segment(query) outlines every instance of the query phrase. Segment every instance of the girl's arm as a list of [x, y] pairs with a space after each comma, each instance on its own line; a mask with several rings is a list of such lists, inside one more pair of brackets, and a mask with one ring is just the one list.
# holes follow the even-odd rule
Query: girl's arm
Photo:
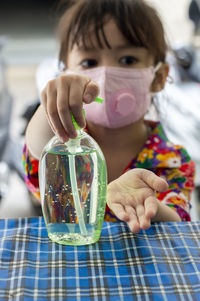
[[44, 147], [47, 143], [53, 136], [54, 134], [49, 125], [44, 109], [42, 105], [40, 105], [30, 121], [26, 130], [26, 143], [30, 152], [34, 157], [35, 158], [39, 160], [40, 155]]

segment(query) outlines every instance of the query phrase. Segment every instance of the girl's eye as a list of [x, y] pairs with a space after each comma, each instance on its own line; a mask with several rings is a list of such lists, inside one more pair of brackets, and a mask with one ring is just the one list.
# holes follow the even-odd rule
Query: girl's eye
[[125, 56], [120, 59], [120, 63], [124, 65], [130, 65], [138, 62], [138, 59], [132, 56]]
[[97, 66], [98, 63], [97, 62], [95, 59], [86, 59], [84, 60], [80, 63], [83, 68], [89, 68]]

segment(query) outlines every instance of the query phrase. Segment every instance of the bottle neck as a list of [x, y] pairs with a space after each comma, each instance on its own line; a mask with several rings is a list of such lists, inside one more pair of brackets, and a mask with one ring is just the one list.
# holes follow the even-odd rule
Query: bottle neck
[[83, 134], [84, 133], [84, 129], [83, 128], [81, 129], [76, 130], [77, 132], [77, 137]]

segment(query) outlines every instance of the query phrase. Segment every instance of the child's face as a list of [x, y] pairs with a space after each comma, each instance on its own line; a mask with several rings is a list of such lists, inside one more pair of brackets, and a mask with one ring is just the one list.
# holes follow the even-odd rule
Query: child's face
[[111, 18], [104, 26], [104, 31], [107, 39], [111, 47], [111, 49], [106, 46], [100, 32], [99, 34], [102, 39], [103, 48], [100, 48], [96, 40], [96, 35], [89, 31], [90, 39], [86, 40], [87, 48], [86, 50], [80, 43], [79, 48], [76, 43], [70, 52], [69, 52], [66, 64], [68, 69], [76, 71], [95, 67], [104, 66], [120, 67], [131, 68], [142, 68], [152, 66], [154, 65], [154, 58], [150, 54], [146, 48], [136, 47], [132, 46], [124, 37], [113, 20]]

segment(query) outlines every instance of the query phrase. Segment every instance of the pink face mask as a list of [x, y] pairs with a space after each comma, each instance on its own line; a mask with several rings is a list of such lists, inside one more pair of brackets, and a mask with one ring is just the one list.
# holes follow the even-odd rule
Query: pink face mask
[[86, 120], [90, 121], [101, 126], [109, 128], [120, 128], [135, 122], [144, 116], [150, 106], [151, 98], [150, 86], [155, 76], [155, 68], [151, 67], [138, 69], [132, 69], [113, 67], [99, 67], [77, 72], [80, 74], [84, 74], [95, 81], [100, 86], [100, 92], [99, 96], [105, 100], [102, 104], [95, 102], [84, 105]]

